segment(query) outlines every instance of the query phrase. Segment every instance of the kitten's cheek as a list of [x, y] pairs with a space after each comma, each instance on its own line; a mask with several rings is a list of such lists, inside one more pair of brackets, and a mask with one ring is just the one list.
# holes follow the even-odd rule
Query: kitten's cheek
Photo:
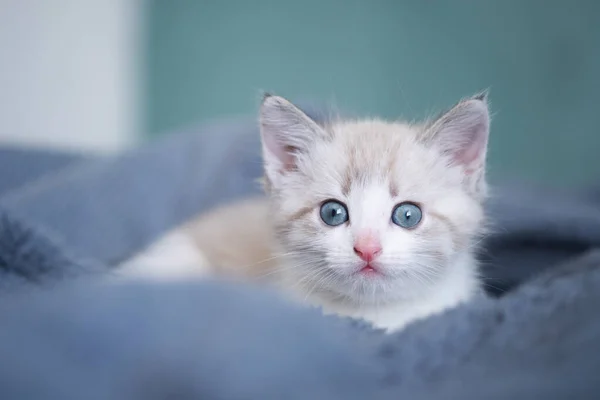
[[439, 249], [437, 252], [441, 254], [439, 255], [444, 257], [449, 258], [454, 254], [459, 251], [460, 251], [460, 249], [456, 242], [451, 239], [445, 241], [439, 245]]
[[451, 261], [453, 257], [457, 254], [457, 250], [452, 243], [448, 242], [439, 244], [436, 248], [432, 248], [429, 252], [429, 256], [432, 262], [436, 263], [438, 265], [445, 265]]

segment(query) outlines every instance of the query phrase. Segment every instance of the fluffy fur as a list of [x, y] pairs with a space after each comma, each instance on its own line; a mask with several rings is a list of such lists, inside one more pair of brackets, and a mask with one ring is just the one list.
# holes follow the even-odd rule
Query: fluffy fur
[[[434, 120], [418, 125], [378, 120], [336, 121], [322, 127], [285, 99], [275, 96], [265, 96], [260, 111], [260, 118], [267, 198], [227, 206], [202, 217], [184, 228], [211, 264], [219, 267], [218, 272], [245, 278], [267, 277], [284, 291], [300, 301], [323, 307], [323, 311], [365, 319], [382, 328], [396, 330], [415, 320], [454, 306], [471, 298], [479, 289], [476, 263], [473, 248], [482, 230], [484, 216], [482, 204], [486, 196], [485, 159], [489, 128], [489, 115], [485, 95], [464, 100]], [[413, 228], [406, 229], [394, 224], [391, 217], [394, 206], [404, 202], [416, 203], [424, 213], [421, 222]], [[382, 250], [370, 263], [378, 272], [368, 274], [360, 272], [366, 265], [354, 250], [356, 241], [365, 235], [376, 238]], [[350, 219], [340, 226], [329, 226], [320, 218], [320, 207], [324, 202], [333, 199], [346, 205]]]

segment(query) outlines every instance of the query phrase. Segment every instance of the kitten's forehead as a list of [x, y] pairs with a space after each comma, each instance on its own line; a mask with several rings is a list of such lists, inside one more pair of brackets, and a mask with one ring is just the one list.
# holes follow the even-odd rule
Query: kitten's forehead
[[347, 155], [346, 173], [353, 180], [380, 177], [385, 176], [394, 169], [400, 150], [410, 141], [414, 141], [415, 135], [408, 126], [399, 124], [389, 124], [377, 121], [362, 121], [364, 122], [339, 124], [332, 127], [333, 137], [333, 144]]
[[316, 151], [315, 164], [317, 178], [329, 177], [329, 184], [337, 184], [344, 196], [348, 196], [351, 190], [381, 185], [388, 187], [389, 193], [393, 198], [400, 193], [406, 194], [416, 190], [422, 191], [423, 187], [429, 185], [440, 186], [439, 180], [448, 181], [447, 170], [442, 165], [439, 155], [419, 141], [419, 127], [403, 124], [372, 120], [357, 122], [347, 122], [334, 125], [329, 128], [333, 140]]

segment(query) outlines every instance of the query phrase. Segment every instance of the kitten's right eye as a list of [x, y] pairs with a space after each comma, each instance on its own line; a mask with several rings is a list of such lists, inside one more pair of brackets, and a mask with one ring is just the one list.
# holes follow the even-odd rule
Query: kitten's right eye
[[333, 226], [337, 226], [342, 224], [348, 221], [348, 212], [345, 206], [340, 202], [331, 200], [326, 202], [321, 206], [320, 213], [321, 219], [328, 225]]
[[422, 218], [422, 212], [420, 208], [416, 205], [409, 202], [405, 202], [400, 204], [395, 207], [392, 213], [392, 221], [397, 225], [406, 229], [411, 229], [418, 225]]

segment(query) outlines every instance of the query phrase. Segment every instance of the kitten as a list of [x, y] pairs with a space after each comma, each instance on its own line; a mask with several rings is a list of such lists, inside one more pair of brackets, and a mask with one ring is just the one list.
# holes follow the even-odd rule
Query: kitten
[[320, 125], [282, 97], [266, 95], [259, 110], [267, 199], [252, 199], [216, 210], [187, 225], [181, 232], [193, 239], [205, 258], [204, 265], [217, 265], [217, 273], [251, 279], [266, 278], [300, 301], [319, 306], [326, 312], [363, 319], [389, 331], [398, 330], [410, 322], [447, 309], [468, 300], [481, 290], [473, 246], [482, 231], [484, 216], [482, 204], [486, 196], [485, 163], [489, 129], [489, 116], [486, 95], [479, 95], [462, 101], [434, 120], [419, 125], [378, 120], [340, 121]]

